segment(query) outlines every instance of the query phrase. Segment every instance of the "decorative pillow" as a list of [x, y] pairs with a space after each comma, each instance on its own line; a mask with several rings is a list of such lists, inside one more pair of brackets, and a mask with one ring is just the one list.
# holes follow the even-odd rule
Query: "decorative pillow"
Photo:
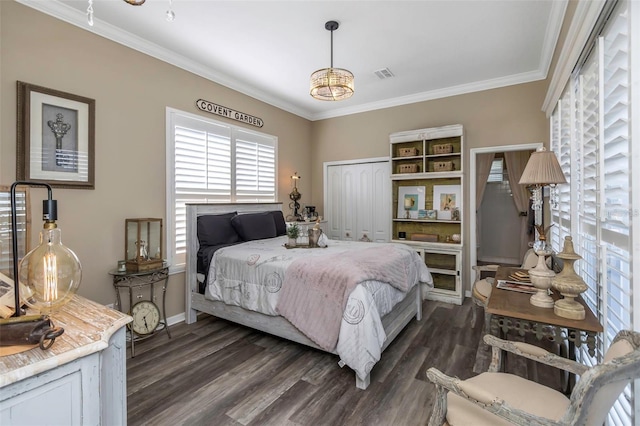
[[237, 215], [231, 219], [231, 223], [243, 241], [249, 241], [269, 238], [273, 238], [277, 236], [276, 226], [271, 212], [265, 212], [263, 213], [253, 213]]
[[214, 215], [205, 215], [197, 217], [197, 233], [200, 246], [215, 246], [223, 244], [232, 244], [240, 241], [240, 237], [232, 225], [231, 221], [233, 217], [237, 216], [237, 212]]
[[273, 211], [269, 212], [272, 214], [275, 224], [276, 228], [276, 236], [286, 235], [286, 224], [284, 216], [282, 212], [283, 211], [276, 210], [278, 211]]

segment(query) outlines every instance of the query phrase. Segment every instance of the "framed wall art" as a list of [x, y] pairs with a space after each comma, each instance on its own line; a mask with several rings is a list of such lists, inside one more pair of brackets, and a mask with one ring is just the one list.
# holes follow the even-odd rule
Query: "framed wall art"
[[433, 185], [433, 208], [438, 211], [437, 216], [439, 220], [451, 220], [453, 209], [462, 209], [461, 186], [459, 185]]
[[54, 187], [94, 189], [95, 163], [94, 153], [95, 141], [95, 100], [22, 82], [17, 82], [17, 180], [25, 180], [46, 183]]
[[425, 186], [402, 186], [398, 188], [398, 201], [397, 218], [418, 219], [419, 210], [424, 209], [425, 205]]

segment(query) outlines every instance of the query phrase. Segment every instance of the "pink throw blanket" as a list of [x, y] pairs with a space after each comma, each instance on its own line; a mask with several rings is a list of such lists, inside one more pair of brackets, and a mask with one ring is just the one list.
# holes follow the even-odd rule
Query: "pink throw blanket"
[[388, 246], [367, 248], [363, 250], [318, 257], [312, 257], [295, 260], [286, 271], [276, 310], [309, 338], [325, 350], [331, 351], [335, 349], [339, 335], [342, 316], [350, 294], [359, 283], [369, 280], [381, 281], [406, 292], [418, 281], [418, 270], [413, 264], [413, 256], [418, 254], [399, 246], [389, 245]]

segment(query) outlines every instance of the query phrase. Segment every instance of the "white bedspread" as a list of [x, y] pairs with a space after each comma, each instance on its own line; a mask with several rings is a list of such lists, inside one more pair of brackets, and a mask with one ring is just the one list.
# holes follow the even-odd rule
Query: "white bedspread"
[[[288, 239], [283, 236], [270, 239], [253, 241], [219, 249], [212, 260], [205, 297], [269, 315], [276, 316], [276, 307], [286, 268], [297, 258], [308, 257], [318, 257], [318, 261], [322, 261], [321, 257], [326, 254], [379, 246], [384, 244], [329, 240], [327, 248], [287, 250], [283, 245]], [[363, 381], [380, 358], [381, 348], [386, 338], [381, 319], [407, 294], [389, 285], [374, 281], [367, 281], [357, 286], [350, 296], [342, 319], [336, 351], [342, 362], [352, 368]], [[415, 255], [420, 280], [428, 289], [433, 287], [431, 275], [423, 262]]]

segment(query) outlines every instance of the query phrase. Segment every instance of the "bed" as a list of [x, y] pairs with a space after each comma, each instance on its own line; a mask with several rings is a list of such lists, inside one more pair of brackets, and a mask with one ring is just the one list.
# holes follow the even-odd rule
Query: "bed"
[[[357, 388], [366, 389], [370, 382], [370, 372], [384, 350], [413, 318], [421, 320], [422, 295], [433, 286], [429, 271], [419, 257], [410, 247], [399, 244], [328, 241], [326, 248], [288, 250], [285, 246], [287, 240], [281, 203], [239, 204], [186, 204], [187, 233], [185, 314], [188, 325], [196, 321], [199, 311], [305, 345], [338, 355], [340, 367], [347, 365], [355, 371]], [[317, 305], [335, 283], [342, 280], [337, 264], [377, 264], [383, 253], [390, 265], [382, 265], [376, 273], [365, 280], [357, 272], [358, 268], [349, 268], [348, 278], [343, 279], [351, 285], [342, 304]], [[313, 294], [314, 284], [323, 294], [316, 299], [301, 299], [303, 293]], [[314, 311], [313, 322], [301, 317], [300, 311]], [[320, 330], [317, 325], [324, 322], [330, 330]], [[227, 231], [229, 220], [237, 232]], [[392, 285], [386, 284], [388, 276], [391, 283], [396, 277], [399, 282]], [[275, 237], [269, 218], [274, 216]]]

